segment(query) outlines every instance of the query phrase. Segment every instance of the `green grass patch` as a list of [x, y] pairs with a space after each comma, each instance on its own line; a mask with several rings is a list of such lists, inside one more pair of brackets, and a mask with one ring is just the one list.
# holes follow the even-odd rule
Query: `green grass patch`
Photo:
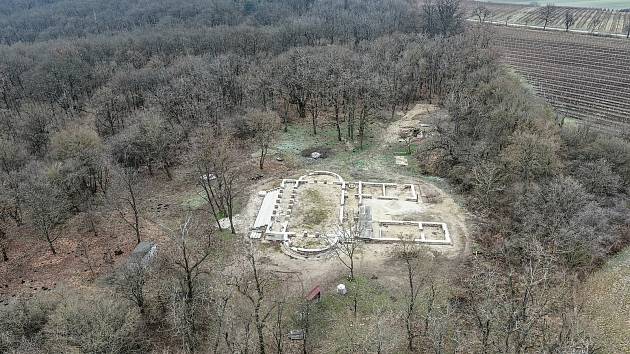
[[277, 145], [276, 145], [275, 150], [280, 153], [287, 154], [298, 154], [303, 150], [310, 147], [321, 145], [329, 145], [333, 144], [337, 141], [336, 136], [336, 130], [332, 129], [321, 129], [317, 135], [313, 135], [311, 127], [307, 125], [289, 125], [287, 132], [283, 131]]
[[591, 275], [584, 285], [583, 293], [586, 298], [585, 309], [590, 331], [595, 337], [597, 344], [602, 347], [602, 352], [630, 353], [630, 281], [630, 247], [628, 247], [613, 258], [600, 270]]
[[564, 123], [563, 128], [568, 129], [573, 129], [578, 127], [580, 123], [584, 123], [583, 121], [581, 122], [578, 120], [574, 118], [569, 117], [565, 117], [564, 119]]
[[[352, 352], [353, 348], [349, 347], [348, 338], [349, 329], [360, 338], [368, 338], [374, 335], [375, 328], [373, 326], [383, 314], [393, 310], [397, 312], [401, 303], [396, 303], [385, 288], [376, 281], [363, 276], [357, 276], [354, 281], [342, 278], [337, 281], [345, 284], [348, 291], [346, 295], [341, 295], [334, 292], [324, 293], [320, 302], [312, 304], [309, 311], [310, 332], [312, 343], [326, 343], [325, 347], [332, 352]], [[355, 299], [356, 301], [356, 314], [355, 311]]]
[[[420, 175], [421, 171], [415, 160], [416, 146], [412, 145], [412, 155], [409, 154], [405, 143], [395, 143], [388, 147], [383, 148], [380, 141], [379, 132], [386, 128], [384, 124], [375, 123], [368, 126], [362, 150], [357, 139], [351, 145], [345, 141], [340, 143], [337, 139], [337, 133], [334, 126], [330, 126], [319, 131], [317, 136], [313, 136], [311, 127], [306, 124], [289, 126], [288, 132], [282, 134], [277, 146], [277, 150], [282, 152], [287, 162], [292, 164], [295, 168], [304, 167], [311, 169], [317, 169], [334, 171], [348, 178], [368, 179], [386, 175], [390, 171], [413, 177]], [[332, 151], [329, 157], [315, 160], [299, 155], [304, 149], [322, 146], [330, 147]], [[395, 155], [407, 156], [409, 162], [409, 166], [399, 166], [395, 164]], [[344, 139], [348, 138], [343, 130]]]
[[394, 147], [392, 152], [394, 156], [414, 156], [417, 151], [417, 144], [412, 144], [409, 149], [406, 144], [405, 144], [400, 143], [395, 146]]
[[353, 282], [346, 279], [340, 279], [339, 282], [346, 285], [348, 292], [346, 295], [340, 295], [335, 293], [324, 296], [319, 304], [319, 310], [326, 314], [331, 316], [338, 315], [342, 313], [354, 314], [354, 303], [355, 295], [357, 298], [357, 314], [362, 315], [366, 315], [375, 314], [384, 307], [389, 307], [393, 305], [390, 294], [379, 284], [363, 276], [356, 276]]
[[193, 210], [198, 209], [207, 204], [207, 200], [201, 195], [197, 193], [182, 202], [182, 206], [183, 208]]
[[229, 229], [224, 229], [222, 230], [217, 232], [217, 234], [222, 240], [227, 241], [232, 240], [235, 236], [236, 235], [232, 234], [230, 229], [228, 228]]
[[304, 208], [303, 220], [304, 226], [310, 229], [323, 224], [328, 218], [331, 211], [330, 211], [325, 199], [319, 190], [307, 189], [303, 197], [305, 207]]

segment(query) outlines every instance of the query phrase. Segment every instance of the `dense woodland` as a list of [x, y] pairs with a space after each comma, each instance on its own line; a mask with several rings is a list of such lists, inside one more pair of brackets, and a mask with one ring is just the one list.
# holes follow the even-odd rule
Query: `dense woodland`
[[[563, 119], [496, 61], [491, 28], [465, 28], [457, 0], [439, 0], [422, 5], [402, 0], [334, 0], [184, 1], [11, 0], [0, 3], [0, 245], [4, 262], [20, 225], [28, 225], [54, 255], [60, 226], [78, 214], [94, 225], [95, 210], [113, 210], [128, 224], [138, 242], [142, 241], [139, 181], [161, 175], [171, 178], [177, 168], [191, 168], [206, 176], [199, 184], [207, 199], [211, 222], [188, 215], [172, 230], [173, 248], [161, 254], [153, 272], [137, 266], [110, 276], [105, 290], [62, 289], [49, 296], [20, 300], [0, 309], [0, 352], [144, 352], [168, 350], [175, 352], [292, 352], [283, 339], [292, 325], [318, 321], [318, 310], [302, 303], [302, 295], [286, 289], [286, 280], [264, 270], [257, 250], [217, 236], [220, 218], [235, 214], [234, 199], [248, 181], [241, 157], [260, 150], [259, 169], [264, 169], [269, 142], [290, 124], [308, 124], [315, 135], [323, 125], [335, 125], [338, 141], [352, 141], [362, 148], [369, 127], [418, 101], [433, 101], [448, 109], [448, 115], [435, 120], [438, 133], [425, 140], [417, 153], [417, 162], [427, 174], [445, 177], [465, 199], [467, 209], [475, 215], [472, 253], [455, 261], [426, 257], [411, 245], [402, 245], [399, 255], [409, 281], [397, 304], [376, 308], [366, 305], [365, 317], [382, 319], [348, 332], [342, 346], [325, 347], [327, 333], [318, 333], [315, 327], [298, 349], [302, 352], [595, 352], [598, 343], [584, 330], [580, 298], [575, 294], [582, 278], [630, 242], [628, 191], [630, 180], [630, 143], [623, 137], [600, 136], [586, 128], [563, 127]], [[447, 301], [436, 301], [436, 291], [446, 295]]]

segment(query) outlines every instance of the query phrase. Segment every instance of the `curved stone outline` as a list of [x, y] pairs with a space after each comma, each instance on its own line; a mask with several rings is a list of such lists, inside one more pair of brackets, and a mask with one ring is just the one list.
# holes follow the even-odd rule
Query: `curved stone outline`
[[342, 186], [345, 186], [345, 182], [343, 178], [338, 174], [330, 171], [326, 171], [322, 170], [320, 171], [316, 171], [310, 172], [298, 178], [298, 182], [307, 182], [304, 180], [308, 177], [320, 175], [326, 175], [335, 177], [339, 180], [337, 182], [342, 184]]
[[334, 183], [341, 184], [340, 202], [339, 223], [343, 223], [344, 211], [345, 200], [346, 194], [346, 183], [344, 179], [338, 174], [334, 172], [322, 170], [313, 171], [299, 177], [296, 183], [299, 185], [301, 183], [307, 183], [306, 178], [319, 175], [324, 175], [336, 177], [338, 181]]
[[290, 250], [299, 254], [306, 255], [311, 255], [324, 253], [329, 251], [336, 247], [339, 241], [339, 236], [330, 237], [324, 236], [328, 241], [328, 247], [320, 248], [303, 248], [291, 246], [291, 239], [284, 241], [287, 246]]
[[[328, 247], [322, 248], [303, 248], [291, 246], [291, 239], [287, 236], [295, 234], [287, 231], [288, 222], [283, 225], [280, 232], [271, 232], [269, 227], [266, 234], [275, 234], [283, 238], [282, 243], [287, 249], [300, 255], [307, 256], [317, 255], [329, 252], [335, 247], [339, 241], [339, 237], [327, 238], [329, 241]], [[327, 176], [331, 176], [337, 178], [337, 181], [333, 183], [340, 185], [340, 205], [339, 222], [343, 223], [344, 209], [346, 192], [346, 182], [339, 174], [329, 171], [322, 171], [313, 171], [299, 177], [297, 180], [293, 179], [283, 179], [281, 185], [282, 188], [288, 183], [294, 183], [298, 186], [304, 183], [308, 183], [307, 178], [320, 175]]]
[[[297, 179], [282, 179], [280, 190], [279, 196], [286, 192], [284, 188], [291, 187], [291, 197], [295, 198], [296, 188], [303, 184], [313, 183], [334, 184], [340, 186], [340, 203], [339, 222], [343, 224], [345, 203], [347, 196], [347, 186], [354, 184], [358, 186], [359, 193], [357, 194], [359, 207], [361, 208], [363, 196], [374, 197], [363, 193], [363, 185], [374, 185], [382, 187], [382, 194], [374, 199], [400, 199], [413, 202], [422, 203], [420, 197], [425, 195], [421, 187], [410, 184], [402, 184], [382, 182], [347, 182], [338, 174], [334, 172], [321, 170], [322, 171], [313, 171], [301, 176]], [[319, 248], [304, 248], [293, 246], [291, 236], [295, 236], [294, 232], [288, 231], [288, 221], [281, 222], [279, 230], [272, 231], [272, 224], [278, 223], [276, 212], [274, 212], [265, 231], [266, 237], [271, 236], [272, 240], [281, 242], [283, 252], [289, 256], [304, 259], [315, 259], [330, 252], [340, 242], [338, 236], [330, 237], [326, 236], [329, 243], [327, 247]], [[413, 241], [420, 243], [439, 245], [452, 245], [452, 241], [448, 227], [445, 223], [436, 222], [381, 220], [376, 222], [380, 224], [412, 224], [418, 226], [419, 235]], [[441, 226], [444, 232], [444, 240], [427, 240], [424, 234], [423, 225]], [[408, 190], [407, 195], [402, 194], [395, 198], [387, 193], [387, 186], [401, 186], [404, 190]], [[370, 236], [359, 238], [367, 241], [400, 242], [400, 238], [379, 238], [370, 233]], [[326, 181], [306, 180], [310, 177], [314, 177], [319, 175], [335, 177], [336, 181], [332, 182]], [[293, 200], [290, 198], [286, 216], [290, 216]], [[252, 238], [257, 238], [257, 232], [252, 232]]]

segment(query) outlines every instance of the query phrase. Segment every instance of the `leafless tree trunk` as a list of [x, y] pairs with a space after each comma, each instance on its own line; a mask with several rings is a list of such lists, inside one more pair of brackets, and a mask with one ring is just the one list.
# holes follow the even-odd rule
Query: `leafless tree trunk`
[[340, 115], [339, 117], [340, 109], [338, 99], [339, 98], [335, 97], [333, 105], [334, 106], [335, 116], [335, 121], [337, 133], [337, 138], [340, 143], [342, 141], [342, 137], [340, 121]]
[[492, 163], [481, 163], [474, 166], [472, 171], [473, 177], [473, 184], [475, 188], [474, 192], [478, 197], [483, 206], [488, 208], [492, 206], [493, 197], [498, 193], [504, 190], [503, 173], [500, 168], [500, 167]]
[[417, 335], [415, 330], [417, 312], [416, 303], [420, 288], [418, 281], [420, 249], [413, 240], [403, 240], [396, 250], [395, 255], [401, 259], [404, 263], [408, 287], [406, 298], [406, 304], [404, 312], [404, 318], [407, 337], [407, 349], [412, 352], [415, 350], [414, 342]]
[[279, 129], [279, 120], [277, 114], [271, 111], [265, 111], [254, 109], [250, 109], [246, 114], [246, 123], [253, 135], [253, 141], [260, 148], [259, 168], [262, 170], [264, 166], [265, 159], [269, 148], [274, 142], [277, 136]]
[[218, 199], [212, 187], [212, 180], [216, 178], [216, 176], [210, 172], [207, 165], [198, 163], [197, 165], [199, 173], [201, 173], [198, 182], [204, 191], [206, 200], [210, 208], [210, 210], [216, 222], [218, 230], [221, 231], [222, 229], [220, 222], [220, 218], [218, 212], [220, 209], [220, 205], [215, 205]]
[[568, 9], [565, 11], [564, 18], [565, 32], [568, 32], [569, 28], [574, 24], [575, 20], [573, 13], [571, 13]]
[[304, 337], [302, 341], [302, 354], [306, 354], [308, 353], [310, 341], [309, 340], [309, 335], [311, 322], [310, 320], [311, 310], [311, 306], [310, 302], [306, 301], [304, 305], [304, 309], [302, 312], [301, 320], [302, 328], [304, 333]]
[[347, 136], [350, 141], [354, 141], [355, 131], [354, 127], [355, 119], [356, 105], [353, 99], [350, 100], [352, 101], [347, 101], [346, 104], [346, 116]]
[[217, 323], [216, 335], [214, 340], [213, 349], [212, 353], [217, 353], [220, 342], [221, 336], [223, 330], [223, 326], [225, 321], [226, 310], [231, 296], [227, 295], [221, 298], [219, 307]]
[[359, 131], [360, 149], [363, 150], [364, 144], [364, 139], [366, 131], [368, 125], [369, 113], [369, 109], [365, 103], [362, 108], [360, 114], [359, 127]]
[[45, 238], [48, 244], [50, 250], [53, 255], [57, 254], [56, 253], [56, 249], [54, 247], [53, 242], [58, 238], [51, 235], [52, 230], [51, 230], [47, 228], [44, 231]]
[[552, 4], [546, 4], [540, 11], [540, 17], [544, 23], [543, 28], [543, 30], [545, 30], [549, 22], [552, 18], [554, 14], [556, 7]]
[[336, 245], [332, 245], [338, 260], [348, 269], [350, 282], [354, 280], [355, 258], [360, 252], [363, 245], [361, 238], [365, 232], [365, 225], [360, 222], [355, 220], [355, 215], [347, 213], [344, 217], [344, 221], [336, 228], [334, 234], [327, 236], [330, 244], [336, 242]]
[[[215, 138], [206, 135], [198, 145], [196, 155], [197, 163], [200, 165], [199, 170], [204, 171], [207, 177], [203, 182], [208, 184], [208, 188], [206, 196], [213, 199], [217, 205], [223, 205], [230, 223], [230, 227], [232, 234], [236, 233], [233, 220], [234, 205], [234, 201], [240, 191], [242, 181], [246, 172], [245, 167], [242, 162], [243, 151], [241, 146], [230, 137]], [[216, 188], [210, 189], [210, 183], [216, 184]]]
[[310, 111], [312, 123], [313, 135], [317, 135], [317, 123], [319, 115], [321, 103], [321, 95], [318, 93], [314, 93], [312, 98], [309, 102], [307, 106], [309, 113]]
[[7, 252], [7, 247], [6, 245], [8, 241], [7, 240], [6, 232], [0, 228], [0, 253], [2, 254], [2, 258], [4, 262], [8, 262], [9, 260]]
[[142, 259], [133, 259], [122, 268], [116, 280], [116, 286], [117, 290], [130, 300], [137, 305], [141, 313], [144, 313], [145, 307], [145, 298], [144, 289], [146, 281], [146, 272], [145, 265], [142, 264]]
[[78, 249], [80, 254], [88, 268], [90, 272], [92, 278], [94, 278], [95, 274], [93, 266], [91, 257], [90, 257], [88, 248], [83, 239], [81, 239], [78, 245]]
[[175, 246], [175, 250], [172, 263], [180, 286], [181, 299], [183, 300], [183, 309], [187, 327], [183, 332], [182, 338], [186, 348], [190, 351], [194, 353], [196, 346], [197, 321], [194, 309], [196, 297], [199, 295], [197, 291], [200, 276], [207, 273], [202, 267], [209, 258], [211, 253], [210, 247], [206, 244], [205, 246], [201, 244], [193, 221], [191, 216], [187, 216], [185, 220], [180, 224], [178, 230], [170, 230], [172, 240]]
[[[136, 184], [138, 179], [137, 171], [130, 168], [121, 168], [117, 174], [117, 181], [118, 189], [116, 197], [118, 201], [114, 203], [121, 219], [131, 226], [135, 233], [137, 245], [141, 242], [140, 223], [140, 209], [138, 196], [139, 196]], [[129, 218], [128, 214], [132, 214]], [[130, 212], [126, 210], [128, 208]]]
[[278, 301], [277, 300], [275, 322], [273, 328], [273, 335], [275, 347], [275, 352], [280, 354], [284, 353], [284, 341], [286, 334], [285, 311], [287, 305], [286, 300], [282, 299]]
[[479, 23], [481, 24], [485, 23], [486, 20], [489, 15], [490, 17], [491, 12], [485, 6], [479, 5], [473, 11], [473, 15], [477, 17]]
[[208, 249], [203, 249], [200, 254], [195, 258], [190, 249], [191, 245], [190, 244], [192, 221], [192, 217], [188, 216], [184, 222], [180, 225], [176, 240], [180, 258], [174, 261], [174, 263], [180, 271], [183, 281], [182, 281], [184, 297], [188, 303], [193, 300], [195, 293], [195, 282], [199, 276], [203, 273], [200, 267], [207, 259], [209, 257], [210, 253]]
[[238, 292], [245, 298], [252, 308], [254, 321], [258, 340], [259, 353], [262, 354], [266, 353], [265, 330], [267, 326], [267, 322], [277, 304], [278, 303], [269, 303], [269, 293], [275, 284], [275, 280], [272, 274], [266, 272], [260, 269], [256, 253], [255, 254], [254, 246], [250, 244], [246, 258], [248, 273], [246, 279], [236, 280], [233, 284]]

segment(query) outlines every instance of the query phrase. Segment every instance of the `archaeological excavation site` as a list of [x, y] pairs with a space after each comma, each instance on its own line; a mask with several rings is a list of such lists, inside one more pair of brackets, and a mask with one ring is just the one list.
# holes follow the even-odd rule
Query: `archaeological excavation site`
[[[317, 257], [327, 253], [340, 242], [361, 242], [388, 243], [409, 242], [431, 245], [452, 245], [451, 237], [448, 224], [430, 215], [431, 207], [421, 185], [392, 183], [388, 181], [347, 181], [337, 173], [326, 171], [314, 171], [295, 179], [281, 179], [278, 187], [258, 193], [262, 199], [256, 219], [250, 230], [250, 238], [265, 242], [280, 243], [284, 253], [292, 257], [301, 258]], [[343, 228], [353, 228], [353, 233], [343, 232]]]

